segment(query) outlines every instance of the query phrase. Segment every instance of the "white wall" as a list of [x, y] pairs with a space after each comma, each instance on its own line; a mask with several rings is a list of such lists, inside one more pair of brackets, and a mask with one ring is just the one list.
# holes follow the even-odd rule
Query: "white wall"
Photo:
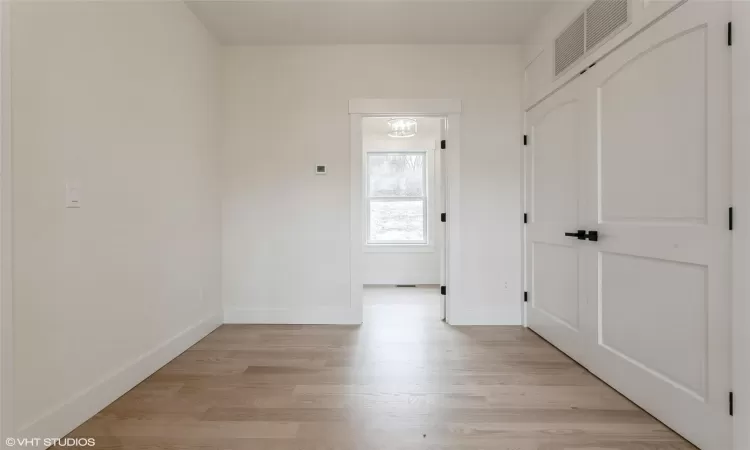
[[435, 249], [423, 252], [418, 252], [406, 250], [398, 251], [365, 252], [363, 256], [363, 285], [411, 285], [440, 285], [440, 262], [439, 255]]
[[[279, 47], [226, 47], [223, 62], [224, 135], [223, 160], [223, 295], [226, 321], [235, 322], [340, 322], [342, 310], [347, 310], [350, 302], [349, 269], [350, 217], [349, 130], [348, 101], [353, 98], [454, 98], [463, 100], [461, 158], [461, 268], [464, 288], [461, 303], [453, 317], [455, 323], [519, 324], [521, 311], [520, 256], [520, 105], [521, 67], [520, 48], [513, 46], [287, 46]], [[315, 176], [313, 168], [315, 164], [328, 164], [327, 176]]]
[[[182, 2], [26, 2], [12, 5], [13, 182], [15, 367], [15, 419], [17, 434], [40, 437], [61, 437], [221, 323], [220, 284], [220, 222], [218, 177], [218, 46]], [[65, 182], [80, 182], [84, 201], [81, 209], [65, 209]]]
[[362, 274], [363, 283], [369, 285], [424, 284], [440, 284], [440, 251], [442, 251], [442, 242], [438, 241], [439, 234], [436, 227], [440, 225], [439, 197], [436, 168], [440, 152], [435, 143], [441, 139], [439, 118], [418, 118], [419, 127], [417, 136], [407, 139], [389, 138], [385, 127], [377, 125], [387, 122], [387, 118], [366, 118], [363, 122], [363, 152], [427, 150], [428, 156], [427, 178], [428, 198], [428, 220], [429, 246], [413, 248], [406, 246], [364, 246]]
[[5, 439], [14, 433], [13, 420], [13, 330], [12, 299], [12, 244], [10, 208], [11, 202], [10, 152], [11, 145], [10, 64], [10, 18], [8, 1], [0, 4], [0, 200], [0, 442], [5, 443]]

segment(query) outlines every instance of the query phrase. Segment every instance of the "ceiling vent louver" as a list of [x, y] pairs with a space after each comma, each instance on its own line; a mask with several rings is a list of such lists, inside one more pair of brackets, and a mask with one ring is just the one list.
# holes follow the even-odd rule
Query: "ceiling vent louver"
[[582, 13], [567, 29], [563, 31], [555, 41], [555, 75], [557, 76], [583, 56], [585, 52], [585, 17]]
[[560, 75], [567, 69], [607, 39], [624, 28], [629, 19], [628, 0], [596, 0], [555, 39], [555, 77]]
[[586, 9], [586, 52], [590, 51], [628, 22], [628, 0], [597, 0]]

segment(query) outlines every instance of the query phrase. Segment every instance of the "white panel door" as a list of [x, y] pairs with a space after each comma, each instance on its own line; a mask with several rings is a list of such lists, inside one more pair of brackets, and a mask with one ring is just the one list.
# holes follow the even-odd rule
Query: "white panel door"
[[730, 232], [727, 225], [730, 202], [730, 154], [729, 49], [726, 43], [726, 26], [730, 19], [729, 2], [690, 2], [684, 5], [597, 64], [581, 77], [585, 85], [584, 112], [583, 178], [586, 186], [582, 188], [583, 229], [599, 231], [599, 241], [581, 243], [582, 301], [587, 321], [593, 322], [590, 353], [586, 367], [703, 450], [726, 450], [731, 448], [731, 422], [727, 407], [730, 388]]
[[530, 328], [575, 359], [582, 360], [585, 355], [584, 326], [579, 301], [579, 247], [581, 242], [574, 236], [565, 236], [579, 229], [580, 149], [581, 145], [580, 124], [582, 106], [579, 91], [579, 81], [576, 80], [528, 112], [525, 121], [529, 141], [525, 151], [526, 209], [528, 215], [526, 229], [526, 278], [528, 292], [527, 323]]

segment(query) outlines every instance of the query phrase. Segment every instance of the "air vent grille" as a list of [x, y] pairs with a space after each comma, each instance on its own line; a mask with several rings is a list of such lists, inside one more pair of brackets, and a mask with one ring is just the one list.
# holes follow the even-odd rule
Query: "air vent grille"
[[628, 0], [596, 0], [586, 11], [586, 52], [590, 51], [619, 28], [628, 22]]
[[628, 24], [629, 16], [628, 0], [596, 0], [560, 34], [555, 41], [555, 75], [558, 76], [607, 39], [624, 28]]
[[574, 21], [555, 41], [555, 75], [559, 75], [566, 69], [582, 57], [585, 52], [585, 17], [583, 13], [579, 18]]

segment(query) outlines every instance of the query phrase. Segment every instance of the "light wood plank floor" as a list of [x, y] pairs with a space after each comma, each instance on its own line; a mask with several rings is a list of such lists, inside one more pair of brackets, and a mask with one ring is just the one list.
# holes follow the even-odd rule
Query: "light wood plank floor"
[[224, 325], [73, 432], [72, 436], [96, 437], [98, 449], [131, 449], [386, 450], [549, 450], [580, 449], [673, 450], [694, 448], [534, 334], [519, 327], [449, 327], [439, 320], [437, 289], [413, 288], [367, 288], [365, 322], [361, 327], [319, 326], [260, 326]]

